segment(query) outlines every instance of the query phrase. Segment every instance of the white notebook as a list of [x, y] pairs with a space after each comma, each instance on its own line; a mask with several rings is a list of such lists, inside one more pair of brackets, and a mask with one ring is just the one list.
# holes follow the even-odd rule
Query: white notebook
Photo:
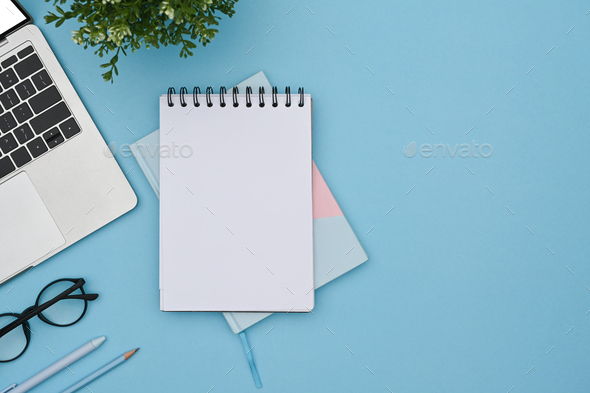
[[160, 306], [162, 311], [247, 311], [270, 312], [308, 312], [314, 307], [312, 193], [312, 103], [310, 95], [265, 93], [240, 94], [236, 92], [200, 94], [189, 93], [184, 89], [178, 94], [170, 93], [160, 98]]

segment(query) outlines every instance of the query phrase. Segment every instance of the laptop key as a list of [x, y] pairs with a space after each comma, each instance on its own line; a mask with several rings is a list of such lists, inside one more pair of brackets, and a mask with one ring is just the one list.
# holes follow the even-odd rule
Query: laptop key
[[32, 159], [25, 146], [23, 146], [18, 149], [14, 151], [11, 155], [12, 158], [17, 167], [21, 167], [32, 160]]
[[20, 144], [24, 144], [33, 139], [34, 139], [35, 135], [28, 124], [23, 124], [14, 130], [13, 132], [17, 139]]
[[0, 148], [5, 155], [15, 149], [18, 145], [18, 144], [12, 133], [11, 133], [3, 135], [0, 139]]
[[31, 77], [31, 79], [35, 85], [38, 91], [42, 90], [53, 83], [46, 70], [42, 70], [42, 71], [38, 73]]
[[36, 91], [33, 85], [30, 80], [27, 80], [15, 86], [15, 90], [16, 90], [22, 100], [25, 100], [29, 98], [36, 93]]
[[20, 101], [14, 89], [11, 89], [0, 95], [0, 101], [5, 109], [7, 109], [7, 110], [20, 103]]
[[59, 135], [53, 139], [47, 142], [50, 148], [54, 148], [65, 140], [63, 136], [61, 134]]
[[[49, 109], [38, 116], [30, 120], [30, 125], [37, 135], [45, 131], [71, 116], [71, 114], [69, 110], [64, 102], [60, 102], [60, 103]], [[2, 124], [1, 119], [0, 122], [0, 129], [2, 128]], [[0, 119], [3, 118], [0, 115]]]
[[60, 143], [64, 142], [64, 138], [59, 131], [57, 127], [56, 127], [43, 134], [43, 138], [44, 138], [50, 148], [53, 148], [60, 144]]
[[55, 127], [50, 130], [44, 133], [43, 136], [43, 137], [47, 143], [48, 142], [59, 135], [61, 135], [57, 127]]
[[18, 124], [11, 113], [9, 112], [0, 116], [0, 128], [3, 132], [7, 132], [11, 130], [17, 126]]
[[37, 71], [41, 69], [43, 66], [39, 58], [36, 54], [34, 54], [14, 65], [14, 68], [22, 80]]
[[17, 76], [12, 68], [0, 72], [0, 82], [4, 88], [5, 89], [9, 88], [15, 84], [19, 81]]
[[70, 118], [59, 126], [64, 136], [69, 139], [70, 138], [80, 132], [80, 128], [77, 124], [74, 118]]
[[20, 60], [21, 59], [22, 59], [32, 53], [33, 53], [34, 50], [32, 46], [28, 46], [28, 47], [18, 52], [17, 54]]
[[3, 61], [1, 64], [3, 68], [7, 68], [9, 67], [18, 61], [17, 57], [15, 56], [11, 56], [11, 57]]
[[0, 179], [4, 177], [15, 170], [16, 169], [13, 163], [11, 162], [10, 157], [7, 156], [1, 159], [0, 160]]
[[62, 97], [56, 87], [53, 86], [40, 93], [30, 99], [29, 103], [34, 112], [37, 114], [45, 110], [60, 101]]
[[15, 117], [19, 123], [22, 123], [26, 121], [33, 116], [33, 114], [28, 104], [25, 102], [13, 109], [13, 113]]
[[48, 149], [44, 142], [42, 137], [37, 137], [36, 139], [30, 142], [26, 145], [34, 158], [36, 158], [47, 151], [48, 151]]

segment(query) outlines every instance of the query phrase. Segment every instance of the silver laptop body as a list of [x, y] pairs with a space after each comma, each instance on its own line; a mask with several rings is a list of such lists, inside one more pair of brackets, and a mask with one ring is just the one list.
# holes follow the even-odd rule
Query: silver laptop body
[[[137, 198], [116, 161], [108, 152], [106, 144], [41, 32], [18, 2], [11, 0], [0, 0], [0, 266], [0, 283], [28, 270], [134, 208]], [[15, 23], [14, 12], [23, 12], [25, 20], [19, 15]]]

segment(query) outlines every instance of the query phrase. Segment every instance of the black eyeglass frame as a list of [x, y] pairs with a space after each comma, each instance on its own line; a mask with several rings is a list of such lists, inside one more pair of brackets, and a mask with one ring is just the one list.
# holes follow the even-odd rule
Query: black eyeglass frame
[[[83, 287], [86, 281], [82, 278], [72, 279], [74, 278], [63, 278], [52, 282], [45, 286], [40, 292], [34, 305], [25, 309], [21, 314], [11, 313], [0, 314], [0, 318], [7, 316], [17, 317], [17, 319], [1, 329], [0, 330], [0, 338], [22, 325], [26, 340], [26, 345], [19, 355], [9, 360], [0, 360], [0, 363], [5, 363], [13, 361], [17, 359], [25, 353], [30, 343], [31, 335], [30, 325], [28, 321], [36, 316], [44, 322], [52, 326], [63, 327], [72, 326], [81, 320], [87, 312], [88, 301], [93, 301], [98, 298], [99, 294], [86, 294]], [[58, 302], [66, 299], [84, 300], [84, 310], [78, 319], [68, 324], [60, 324], [52, 322], [41, 313]], [[72, 286], [45, 303], [39, 304], [41, 297], [46, 290], [53, 285], [60, 282], [73, 282]], [[70, 295], [78, 289], [82, 292], [78, 295]]]

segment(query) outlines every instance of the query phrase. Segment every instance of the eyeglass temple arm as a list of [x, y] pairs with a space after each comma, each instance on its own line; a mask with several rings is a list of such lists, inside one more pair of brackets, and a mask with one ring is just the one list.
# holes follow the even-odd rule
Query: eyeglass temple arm
[[82, 294], [78, 295], [69, 295], [64, 298], [67, 299], [77, 299], [82, 300], [93, 301], [97, 299], [99, 295], [97, 294]]
[[[63, 299], [67, 298], [73, 292], [81, 287], [85, 284], [85, 279], [79, 279], [73, 286], [63, 292], [47, 302], [43, 304], [38, 307], [31, 309], [30, 311], [20, 315], [17, 319], [0, 330], [0, 337], [2, 337], [17, 327], [45, 310], [50, 307], [54, 304]], [[94, 300], [99, 296], [96, 294], [91, 294], [88, 296], [95, 296], [94, 299], [87, 299], [90, 300]], [[76, 294], [71, 296], [77, 296]]]

